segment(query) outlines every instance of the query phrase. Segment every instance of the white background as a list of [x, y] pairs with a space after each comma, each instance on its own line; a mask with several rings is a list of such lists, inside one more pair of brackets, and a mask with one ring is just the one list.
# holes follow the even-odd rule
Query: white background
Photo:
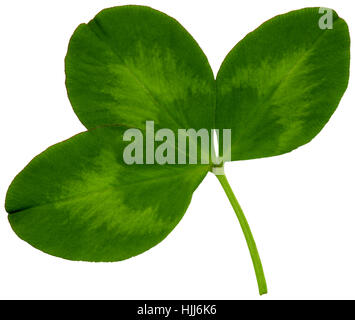
[[[247, 247], [235, 215], [216, 178], [210, 173], [195, 193], [191, 204], [183, 220], [165, 241], [140, 256], [118, 263], [90, 263], [66, 261], [40, 252], [18, 238], [11, 229], [3, 205], [0, 210], [0, 299], [255, 299], [292, 299], [355, 298], [355, 153], [354, 149], [355, 127], [355, 93], [353, 79], [349, 79], [349, 87], [331, 121], [311, 143], [291, 153], [277, 157], [226, 164], [226, 173], [250, 223], [263, 263], [270, 293], [259, 298], [252, 264]], [[252, 1], [162, 0], [132, 1], [72, 0], [50, 1], [29, 0], [17, 1], [1, 1], [0, 12], [0, 199], [3, 204], [7, 188], [15, 175], [36, 155], [49, 146], [85, 130], [71, 109], [64, 83], [64, 59], [69, 39], [78, 24], [88, 21], [103, 8], [127, 4], [145, 4], [173, 16], [192, 34], [207, 55], [215, 73], [229, 50], [249, 32], [266, 20], [278, 14], [308, 6], [333, 7], [349, 25], [350, 31], [354, 30], [355, 12], [354, 1], [345, 0], [327, 1]]]

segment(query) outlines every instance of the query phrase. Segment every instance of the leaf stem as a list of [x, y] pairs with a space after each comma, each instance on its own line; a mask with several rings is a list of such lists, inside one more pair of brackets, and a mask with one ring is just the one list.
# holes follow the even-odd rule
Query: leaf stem
[[216, 174], [217, 179], [219, 180], [233, 208], [236, 214], [240, 224], [246, 240], [249, 249], [253, 264], [257, 280], [259, 290], [259, 294], [262, 295], [267, 293], [267, 286], [262, 265], [261, 261], [254, 239], [248, 223], [244, 214], [241, 207], [238, 202], [225, 175], [226, 174]]

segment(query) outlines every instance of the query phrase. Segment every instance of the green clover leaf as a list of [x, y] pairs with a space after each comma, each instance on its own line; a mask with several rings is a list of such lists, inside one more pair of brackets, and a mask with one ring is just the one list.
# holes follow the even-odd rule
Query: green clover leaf
[[103, 10], [90, 23], [80, 25], [71, 38], [66, 59], [66, 82], [69, 98], [78, 117], [88, 129], [102, 125], [113, 124], [122, 124], [135, 128], [144, 128], [146, 120], [154, 120], [157, 127], [168, 128], [175, 130], [181, 128], [213, 128], [215, 103], [216, 98], [214, 76], [206, 57], [195, 41], [177, 21], [162, 13], [146, 7], [136, 6], [125, 6]]
[[251, 159], [279, 155], [290, 151], [308, 142], [319, 133], [334, 112], [348, 84], [350, 56], [350, 42], [347, 24], [333, 11], [333, 22], [332, 29], [320, 29], [318, 22], [321, 16], [318, 8], [307, 8], [276, 17], [266, 22], [257, 29], [249, 34], [233, 48], [224, 61], [217, 75], [217, 96], [216, 127], [232, 128], [232, 160]]
[[[322, 28], [319, 22], [321, 17], [319, 8], [307, 8], [278, 16], [266, 22], [248, 35], [228, 54], [215, 80], [207, 59], [195, 41], [177, 21], [162, 13], [147, 7], [137, 6], [123, 6], [103, 10], [90, 23], [80, 25], [71, 38], [65, 62], [67, 91], [74, 110], [80, 120], [89, 130], [51, 147], [32, 160], [15, 178], [8, 190], [5, 205], [11, 226], [18, 236], [40, 250], [56, 256], [72, 260], [97, 261], [119, 261], [139, 254], [155, 246], [171, 232], [185, 213], [195, 190], [208, 172], [222, 169], [223, 164], [216, 165], [211, 157], [208, 164], [126, 164], [123, 155], [127, 142], [123, 137], [127, 128], [144, 129], [146, 121], [153, 120], [157, 129], [168, 128], [175, 133], [182, 129], [231, 129], [231, 161], [244, 160], [279, 155], [293, 150], [314, 138], [331, 117], [346, 89], [349, 76], [350, 42], [347, 24], [332, 11], [332, 27]], [[243, 230], [251, 255], [261, 295], [268, 291], [259, 255], [251, 232], [242, 210], [223, 172], [219, 170], [216, 175], [232, 205]], [[178, 158], [182, 151], [174, 145]], [[220, 152], [223, 142], [220, 138]]]

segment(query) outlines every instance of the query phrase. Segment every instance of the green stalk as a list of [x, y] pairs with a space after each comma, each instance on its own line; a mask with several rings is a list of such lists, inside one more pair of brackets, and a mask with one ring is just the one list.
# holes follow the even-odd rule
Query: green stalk
[[236, 214], [240, 224], [246, 240], [249, 249], [253, 264], [257, 280], [260, 295], [267, 294], [267, 286], [260, 257], [253, 237], [248, 223], [244, 214], [233, 192], [225, 175], [223, 174], [216, 174], [217, 179], [219, 180], [233, 208]]

